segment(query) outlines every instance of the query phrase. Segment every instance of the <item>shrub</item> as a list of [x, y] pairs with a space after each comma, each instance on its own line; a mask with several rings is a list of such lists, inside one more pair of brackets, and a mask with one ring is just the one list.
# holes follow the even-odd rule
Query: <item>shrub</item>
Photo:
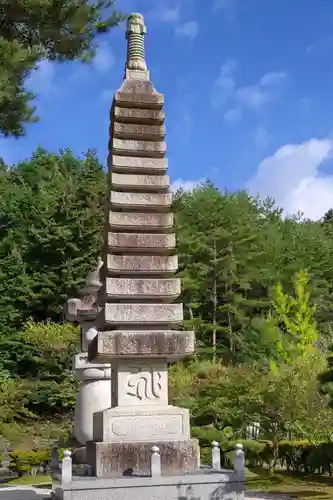
[[46, 467], [50, 461], [50, 452], [46, 450], [42, 450], [38, 451], [19, 451], [11, 452], [9, 455], [10, 458], [9, 469], [17, 473], [20, 478], [27, 473], [31, 473], [34, 467], [42, 467], [45, 474], [46, 470]]

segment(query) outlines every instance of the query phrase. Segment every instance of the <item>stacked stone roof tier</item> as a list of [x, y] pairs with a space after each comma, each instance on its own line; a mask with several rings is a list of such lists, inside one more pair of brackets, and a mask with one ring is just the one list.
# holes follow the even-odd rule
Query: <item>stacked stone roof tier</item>
[[[91, 346], [90, 359], [104, 359], [116, 356], [132, 356], [137, 346], [137, 355], [148, 356], [182, 357], [194, 351], [190, 333], [179, 330], [175, 332], [174, 346], [178, 346], [177, 356], [170, 343], [171, 333], [181, 325], [183, 318], [182, 304], [174, 303], [180, 293], [180, 280], [172, 277], [178, 270], [178, 260], [175, 254], [176, 240], [173, 229], [173, 215], [171, 211], [172, 198], [169, 188], [170, 181], [166, 173], [167, 167], [163, 105], [165, 97], [156, 91], [149, 80], [125, 79], [121, 88], [115, 95], [110, 114], [111, 119], [108, 164], [109, 193], [107, 205], [108, 217], [105, 229], [104, 262], [102, 273], [102, 286], [99, 293], [99, 302], [102, 308], [96, 321], [100, 332]], [[108, 337], [110, 345], [118, 345], [111, 350], [104, 349]], [[143, 339], [150, 337], [150, 341], [143, 344], [139, 338], [141, 334]], [[164, 355], [162, 339], [165, 345]]]

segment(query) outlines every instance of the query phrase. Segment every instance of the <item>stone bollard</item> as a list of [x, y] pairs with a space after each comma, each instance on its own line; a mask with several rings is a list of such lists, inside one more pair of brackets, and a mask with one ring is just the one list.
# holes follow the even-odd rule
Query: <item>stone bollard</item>
[[243, 445], [238, 443], [237, 445], [236, 443], [236, 452], [234, 464], [234, 470], [240, 481], [244, 481], [245, 479], [245, 457]]
[[65, 449], [64, 453], [64, 457], [62, 461], [61, 479], [61, 483], [63, 484], [67, 484], [71, 482], [72, 480], [72, 464], [71, 451]]
[[157, 477], [161, 476], [161, 457], [159, 452], [159, 448], [157, 446], [153, 446], [151, 450], [152, 451], [151, 458], [151, 476], [153, 477]]
[[212, 468], [215, 469], [221, 469], [221, 454], [219, 446], [219, 443], [216, 441], [214, 441], [210, 444], [212, 444]]

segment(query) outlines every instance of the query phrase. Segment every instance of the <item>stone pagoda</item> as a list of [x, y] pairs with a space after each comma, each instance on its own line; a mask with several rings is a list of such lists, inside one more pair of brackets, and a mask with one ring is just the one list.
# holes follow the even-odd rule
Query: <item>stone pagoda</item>
[[78, 443], [83, 446], [75, 451], [75, 460], [81, 463], [86, 463], [85, 444], [93, 439], [93, 417], [94, 413], [107, 409], [111, 406], [111, 365], [107, 363], [90, 363], [88, 360], [88, 346], [97, 334], [96, 325], [96, 319], [99, 309], [97, 302], [97, 295], [101, 285], [99, 277], [100, 269], [103, 264], [101, 260], [98, 263], [97, 268], [88, 274], [84, 287], [79, 292], [79, 298], [73, 298], [68, 300], [65, 308], [66, 316], [66, 320], [72, 323], [80, 325], [80, 336], [81, 352], [75, 355], [73, 361], [73, 370], [77, 379], [80, 383], [79, 390], [76, 399], [75, 417], [74, 426], [74, 434]]
[[131, 14], [128, 19], [126, 36], [128, 43], [124, 82], [115, 94], [112, 104], [108, 164], [108, 194], [104, 240], [103, 265], [100, 272], [101, 286], [98, 293], [97, 333], [88, 347], [88, 361], [100, 365], [112, 366], [111, 379], [111, 408], [94, 413], [93, 440], [87, 443], [87, 459], [96, 477], [114, 477], [136, 473], [149, 473], [151, 449], [153, 445], [159, 446], [163, 474], [182, 474], [199, 470], [199, 447], [197, 441], [190, 437], [189, 410], [168, 405], [168, 363], [188, 356], [194, 352], [194, 333], [181, 330], [184, 309], [177, 299], [180, 293], [180, 279], [172, 277], [178, 268], [175, 235], [172, 231], [173, 217], [171, 210], [172, 197], [169, 191], [169, 178], [166, 174], [167, 167], [163, 105], [165, 97], [156, 91], [149, 78], [144, 51], [144, 38], [146, 31], [142, 14]]

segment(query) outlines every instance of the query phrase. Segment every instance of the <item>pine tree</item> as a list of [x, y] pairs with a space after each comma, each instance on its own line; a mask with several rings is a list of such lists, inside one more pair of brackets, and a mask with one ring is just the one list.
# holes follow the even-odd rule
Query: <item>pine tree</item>
[[26, 124], [36, 121], [35, 107], [31, 105], [34, 95], [24, 87], [28, 75], [37, 68], [37, 64], [42, 58], [54, 61], [70, 61], [78, 59], [88, 62], [94, 54], [96, 37], [100, 34], [107, 32], [124, 18], [114, 7], [114, 0], [78, 0], [63, 1], [53, 0], [9, 0], [1, 2], [0, 9], [0, 131], [6, 136], [12, 135], [17, 137], [24, 134]]

